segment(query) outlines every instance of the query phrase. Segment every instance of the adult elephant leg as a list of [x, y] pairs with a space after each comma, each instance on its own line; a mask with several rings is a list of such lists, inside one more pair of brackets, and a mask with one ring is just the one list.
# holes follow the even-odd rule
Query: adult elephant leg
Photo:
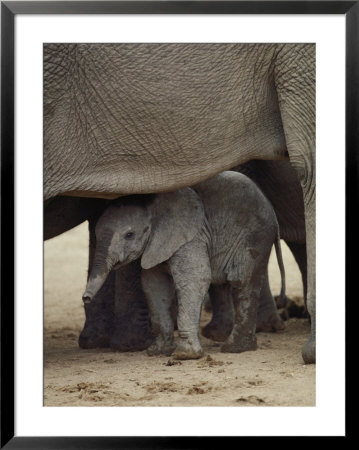
[[114, 291], [114, 274], [111, 272], [104, 285], [96, 295], [91, 303], [92, 304], [85, 305], [85, 316], [86, 318], [84, 327], [79, 336], [79, 346], [84, 349], [109, 347], [110, 343], [110, 339], [112, 334], [114, 321], [113, 307]]
[[149, 315], [146, 298], [141, 286], [141, 269], [139, 261], [135, 261], [115, 271], [115, 279], [114, 330], [110, 342], [110, 347], [115, 350], [124, 351], [140, 351], [149, 347], [153, 341], [150, 326]]
[[308, 268], [307, 279], [307, 300], [306, 304], [311, 323], [311, 330], [309, 338], [302, 348], [302, 355], [305, 363], [315, 363], [316, 359], [316, 286], [315, 263], [316, 256], [315, 251], [315, 193], [314, 195], [314, 199], [306, 205], [306, 220], [307, 242]]
[[315, 351], [316, 323], [316, 302], [315, 291], [316, 287], [315, 264], [316, 257], [315, 214], [316, 193], [315, 184], [316, 165], [315, 156], [315, 45], [309, 44], [304, 44], [300, 47], [293, 45], [285, 46], [279, 53], [275, 62], [275, 81], [286, 144], [291, 164], [296, 171], [303, 190], [307, 254], [307, 307], [311, 320], [311, 331], [308, 341], [303, 345], [302, 354], [305, 363], [314, 363], [316, 358]]
[[210, 339], [217, 341], [224, 341], [230, 334], [232, 330], [234, 322], [234, 311], [232, 297], [232, 289], [229, 283], [222, 285], [211, 285], [209, 291], [212, 313], [212, 319], [202, 330], [202, 335]]
[[[79, 337], [79, 346], [85, 349], [103, 347], [108, 347], [113, 332], [114, 322], [114, 307], [115, 285], [115, 277], [114, 272], [110, 272], [103, 286], [95, 296], [93, 300], [90, 304], [85, 305], [85, 316], [86, 318], [84, 327]], [[96, 218], [89, 219], [89, 231], [90, 235], [89, 250], [89, 266], [88, 273], [90, 274], [94, 258], [96, 243], [95, 230]]]
[[267, 269], [265, 277], [258, 302], [257, 322], [256, 327], [256, 331], [278, 331], [283, 330], [285, 326], [283, 321], [279, 315], [275, 302], [270, 289], [268, 274], [268, 269]]
[[297, 263], [301, 273], [303, 285], [303, 292], [305, 304], [306, 304], [307, 292], [307, 258], [306, 245], [302, 243], [295, 243], [286, 241], [286, 242], [294, 257]]
[[[140, 265], [135, 262], [110, 273], [105, 282], [90, 304], [84, 306], [86, 319], [84, 327], [79, 337], [79, 347], [84, 348], [110, 347], [115, 350], [126, 351], [136, 351], [146, 349], [152, 342], [147, 306], [140, 282]], [[89, 221], [90, 240], [89, 247], [89, 273], [91, 272], [96, 246], [95, 227], [98, 216], [94, 216]]]

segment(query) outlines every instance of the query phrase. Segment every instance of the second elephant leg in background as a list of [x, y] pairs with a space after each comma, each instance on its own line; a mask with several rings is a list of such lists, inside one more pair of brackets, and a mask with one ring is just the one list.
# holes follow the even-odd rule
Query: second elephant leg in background
[[[113, 349], [123, 351], [138, 351], [146, 349], [152, 343], [152, 336], [150, 328], [146, 300], [141, 287], [140, 278], [140, 266], [137, 261], [115, 271], [112, 271], [91, 304], [85, 306], [86, 321], [79, 338], [79, 347], [84, 348], [110, 347]], [[89, 246], [89, 273], [90, 273], [93, 261], [96, 244], [95, 227], [97, 220], [97, 218], [89, 220], [90, 241]]]
[[153, 341], [150, 326], [150, 321], [146, 298], [141, 286], [141, 272], [140, 261], [135, 261], [114, 271], [115, 275], [115, 283], [114, 322], [113, 333], [110, 342], [110, 347], [115, 350], [124, 351], [141, 351], [149, 347]]
[[305, 242], [303, 243], [295, 243], [286, 241], [286, 242], [294, 257], [297, 263], [301, 273], [303, 285], [304, 301], [306, 305], [307, 289], [307, 257], [306, 246]]
[[269, 281], [268, 272], [268, 268], [267, 268], [260, 295], [258, 302], [257, 322], [256, 331], [278, 331], [283, 330], [285, 326], [283, 321], [279, 315], [276, 304], [271, 292]]

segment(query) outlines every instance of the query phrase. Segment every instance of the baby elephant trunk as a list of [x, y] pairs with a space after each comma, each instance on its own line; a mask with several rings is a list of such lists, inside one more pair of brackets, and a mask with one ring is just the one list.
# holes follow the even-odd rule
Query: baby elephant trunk
[[93, 265], [87, 284], [85, 292], [82, 297], [84, 304], [89, 304], [93, 299], [103, 285], [112, 268], [112, 266], [104, 259], [99, 261], [96, 257]]

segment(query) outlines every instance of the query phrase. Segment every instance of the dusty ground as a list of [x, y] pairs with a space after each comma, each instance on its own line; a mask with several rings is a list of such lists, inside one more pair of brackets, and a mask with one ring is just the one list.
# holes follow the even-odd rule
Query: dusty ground
[[[221, 354], [219, 345], [202, 337], [205, 356], [201, 360], [176, 362], [167, 357], [148, 357], [146, 352], [122, 353], [105, 350], [81, 350], [76, 343], [84, 322], [84, 313], [81, 297], [85, 286], [87, 265], [87, 224], [82, 225], [45, 243], [44, 354], [44, 406], [294, 406], [315, 406], [315, 365], [305, 366], [301, 358], [301, 348], [309, 332], [309, 325], [305, 319], [291, 319], [286, 322], [286, 330], [279, 333], [258, 333], [258, 351], [240, 354]], [[291, 297], [302, 297], [302, 290], [299, 271], [287, 247], [283, 245], [287, 282], [287, 294]], [[272, 254], [270, 265], [270, 276], [273, 292], [278, 294], [280, 283], [276, 261]], [[202, 324], [207, 323], [210, 317], [209, 313], [203, 313]]]

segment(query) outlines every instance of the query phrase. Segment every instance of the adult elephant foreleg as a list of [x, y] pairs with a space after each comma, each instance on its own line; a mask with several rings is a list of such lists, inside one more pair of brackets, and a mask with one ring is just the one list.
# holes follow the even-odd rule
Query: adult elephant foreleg
[[115, 276], [114, 327], [112, 336], [110, 342], [110, 347], [115, 350], [124, 351], [140, 351], [148, 348], [153, 341], [146, 298], [141, 286], [141, 271], [140, 260], [131, 263], [115, 271]]
[[307, 290], [306, 294], [307, 301], [306, 303], [311, 322], [311, 330], [309, 338], [302, 348], [302, 355], [305, 363], [315, 363], [316, 357], [316, 347], [315, 343], [316, 335], [316, 274], [315, 270], [316, 264], [316, 246], [315, 223], [315, 216], [316, 212], [315, 205], [315, 165], [314, 148], [311, 149], [308, 158], [308, 153], [298, 153], [298, 143], [294, 138], [292, 142], [289, 138], [288, 141], [288, 151], [290, 156], [291, 162], [296, 169], [303, 188], [305, 215], [306, 240], [307, 262]]
[[291, 164], [296, 171], [303, 190], [306, 235], [307, 257], [307, 307], [311, 320], [311, 332], [308, 340], [304, 345], [302, 351], [303, 360], [307, 363], [314, 363], [316, 358], [315, 351], [316, 324], [315, 269], [316, 252], [315, 219], [315, 205], [316, 199], [315, 176], [316, 172], [315, 149], [315, 44], [304, 44], [300, 47], [293, 45], [285, 46], [277, 56], [275, 64], [275, 81], [286, 143]]
[[307, 259], [308, 263], [307, 284], [307, 300], [306, 304], [311, 322], [311, 330], [309, 338], [302, 348], [302, 355], [305, 363], [315, 363], [316, 359], [316, 278], [315, 269], [316, 253], [315, 230], [315, 193], [312, 198], [305, 207], [306, 224], [307, 240]]
[[283, 330], [285, 326], [283, 321], [279, 315], [276, 304], [271, 292], [269, 282], [268, 273], [268, 269], [267, 267], [266, 275], [262, 287], [258, 303], [257, 322], [256, 327], [256, 331], [278, 331]]
[[301, 273], [303, 285], [303, 289], [304, 301], [306, 305], [307, 291], [307, 260], [306, 245], [301, 243], [297, 243], [286, 241], [286, 243], [291, 251], [297, 263]]

